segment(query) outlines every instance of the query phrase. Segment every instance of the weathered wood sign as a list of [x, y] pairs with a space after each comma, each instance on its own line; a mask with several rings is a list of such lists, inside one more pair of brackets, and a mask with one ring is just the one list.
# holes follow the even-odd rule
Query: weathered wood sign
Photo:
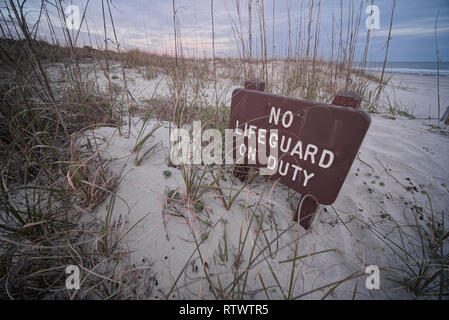
[[[250, 89], [237, 89], [233, 92], [230, 121], [230, 128], [235, 129], [235, 134], [244, 136], [239, 145], [235, 145], [234, 158], [239, 151], [244, 160], [244, 166], [270, 169], [274, 173], [270, 179], [279, 179], [280, 182], [305, 196], [312, 196], [318, 203], [328, 205], [335, 201], [355, 158], [371, 122], [370, 116], [366, 113], [357, 109], [357, 104], [349, 97], [339, 96], [334, 102], [347, 99], [346, 104], [353, 108], [296, 99], [262, 92], [254, 87]], [[257, 142], [257, 148], [265, 148], [264, 152], [268, 155], [271, 148], [277, 148], [277, 155], [266, 158], [263, 164], [256, 155], [262, 150], [252, 150], [248, 142], [253, 134]], [[302, 225], [308, 228], [312, 219], [307, 219]], [[314, 211], [314, 205], [309, 203], [308, 211]], [[273, 134], [272, 129], [278, 129]], [[243, 143], [246, 147], [240, 148]]]

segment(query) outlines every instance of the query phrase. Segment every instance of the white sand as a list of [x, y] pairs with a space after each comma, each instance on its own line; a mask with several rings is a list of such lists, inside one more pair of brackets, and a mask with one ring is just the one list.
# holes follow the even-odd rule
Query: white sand
[[[438, 113], [437, 102], [437, 78], [434, 76], [426, 76], [403, 74], [388, 74], [387, 77], [392, 77], [386, 91], [391, 101], [397, 107], [413, 115], [418, 118], [437, 118]], [[449, 77], [440, 77], [440, 117], [443, 115], [447, 107], [449, 107]]]
[[[449, 175], [448, 171], [449, 145], [448, 130], [431, 128], [435, 121], [413, 120], [399, 116], [394, 119], [373, 114], [371, 126], [336, 202], [331, 206], [321, 206], [315, 218], [310, 233], [302, 229], [297, 231], [287, 199], [286, 187], [268, 184], [261, 178], [239, 195], [230, 211], [226, 211], [216, 191], [210, 190], [204, 200], [205, 208], [200, 214], [187, 204], [167, 204], [167, 191], [177, 189], [182, 195], [186, 189], [180, 169], [167, 167], [169, 154], [168, 123], [158, 130], [149, 145], [160, 143], [159, 149], [139, 166], [135, 165], [135, 155], [132, 151], [142, 121], [134, 117], [131, 138], [119, 136], [116, 129], [104, 127], [94, 132], [103, 154], [112, 159], [111, 168], [117, 175], [123, 171], [114, 210], [114, 218], [121, 216], [127, 220], [127, 228], [134, 228], [126, 235], [126, 243], [133, 251], [130, 261], [137, 266], [150, 266], [157, 281], [147, 298], [162, 298], [175, 286], [169, 298], [213, 299], [203, 268], [207, 269], [215, 286], [231, 284], [237, 271], [234, 264], [239, 246], [240, 232], [245, 233], [252, 215], [250, 208], [256, 206], [262, 210], [256, 214], [269, 216], [263, 224], [269, 239], [276, 239], [276, 226], [279, 233], [290, 228], [271, 247], [263, 252], [249, 273], [245, 299], [266, 299], [266, 293], [262, 290], [261, 277], [271, 299], [281, 299], [282, 295], [273, 274], [277, 277], [284, 294], [288, 294], [292, 263], [279, 263], [294, 256], [295, 238], [299, 236], [298, 257], [329, 249], [339, 250], [310, 256], [297, 261], [294, 276], [293, 297], [340, 280], [372, 264], [383, 268], [403, 266], [402, 262], [371, 229], [399, 242], [398, 234], [391, 221], [395, 221], [402, 225], [415, 223], [413, 206], [422, 209], [423, 225], [430, 220], [431, 208], [423, 189], [429, 193], [434, 214], [439, 218], [444, 209], [447, 222], [449, 198]], [[435, 98], [434, 77], [395, 75], [390, 85], [391, 96], [408, 110], [414, 108], [416, 117], [435, 116]], [[409, 298], [414, 296], [398, 285], [387, 280], [381, 270], [381, 290], [366, 290], [365, 285], [366, 275], [346, 282], [336, 288], [327, 298], [350, 299], [358, 282], [356, 298]], [[156, 91], [169, 94], [166, 81], [144, 81], [139, 73], [133, 72], [130, 88], [134, 98], [148, 98]], [[248, 265], [254, 243], [256, 247], [253, 257], [266, 248], [266, 241], [262, 234], [256, 241], [257, 224], [252, 222], [239, 273]], [[202, 265], [197, 253], [190, 258], [196, 247], [191, 229], [199, 241], [208, 235], [200, 249], [207, 266]], [[449, 78], [442, 78], [442, 106], [448, 104], [449, 90]], [[228, 261], [222, 261], [219, 256], [219, 247], [224, 248], [224, 232], [227, 238]], [[328, 288], [310, 293], [306, 298], [322, 298]], [[102, 218], [106, 215], [108, 200], [94, 213]], [[238, 188], [240, 182], [229, 174], [222, 185], [229, 186], [232, 179]], [[223, 100], [230, 104], [229, 96], [233, 87], [228, 83]], [[185, 218], [166, 214], [176, 207]], [[403, 230], [416, 240], [418, 235], [409, 229]], [[404, 245], [411, 250], [415, 247], [409, 239]], [[167, 169], [173, 174], [167, 178], [162, 174]], [[151, 121], [145, 132], [150, 130], [157, 121]], [[272, 209], [273, 220], [268, 211], [263, 209], [267, 206]]]

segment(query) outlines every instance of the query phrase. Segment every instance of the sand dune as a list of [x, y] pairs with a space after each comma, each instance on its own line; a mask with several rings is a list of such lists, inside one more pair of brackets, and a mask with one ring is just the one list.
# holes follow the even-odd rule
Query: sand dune
[[[125, 218], [128, 226], [136, 226], [125, 237], [132, 252], [131, 259], [136, 266], [151, 263], [151, 269], [157, 280], [150, 298], [157, 298], [172, 291], [172, 298], [214, 298], [209, 289], [205, 269], [214, 282], [220, 282], [224, 288], [233, 282], [235, 275], [247, 267], [251, 257], [261, 253], [248, 272], [248, 298], [266, 298], [266, 292], [260, 289], [262, 278], [271, 298], [283, 298], [278, 285], [287, 291], [293, 263], [284, 261], [292, 258], [297, 237], [299, 237], [297, 256], [305, 256], [296, 262], [294, 296], [309, 292], [308, 298], [321, 298], [328, 289], [314, 290], [324, 285], [344, 279], [369, 265], [376, 265], [382, 268], [405, 268], [400, 256], [392, 252], [392, 242], [401, 243], [413, 250], [420, 247], [416, 232], [413, 228], [415, 213], [419, 215], [419, 223], [425, 226], [432, 218], [432, 213], [441, 218], [442, 211], [447, 219], [449, 196], [449, 177], [447, 167], [449, 156], [449, 130], [433, 128], [435, 121], [414, 120], [404, 117], [378, 114], [372, 116], [372, 124], [336, 202], [331, 206], [321, 206], [313, 222], [311, 231], [299, 230], [292, 220], [293, 212], [287, 200], [288, 194], [285, 187], [268, 183], [261, 177], [249, 187], [245, 187], [230, 210], [226, 211], [216, 191], [209, 191], [203, 198], [204, 209], [198, 212], [193, 205], [184, 202], [185, 186], [180, 169], [168, 166], [169, 144], [169, 123], [165, 122], [155, 133], [151, 143], [158, 146], [155, 152], [139, 166], [135, 165], [135, 155], [132, 151], [142, 122], [140, 118], [133, 118], [131, 138], [120, 136], [115, 128], [100, 128], [93, 132], [103, 154], [112, 160], [113, 171], [122, 177], [113, 216]], [[435, 104], [429, 96], [429, 88], [419, 84], [433, 82], [433, 77], [396, 75], [390, 85], [400, 85], [402, 88], [388, 87], [406, 107], [416, 106], [417, 116], [428, 116], [425, 103]], [[381, 270], [382, 290], [367, 290], [364, 285], [365, 275], [346, 281], [332, 291], [332, 298], [351, 298], [358, 280], [357, 298], [404, 298], [412, 296], [397, 284], [386, 279], [395, 275]], [[267, 216], [263, 223], [265, 231], [264, 236], [257, 237], [257, 223], [250, 224], [253, 214]], [[242, 236], [249, 229], [248, 243], [242, 251], [241, 266], [235, 265]], [[241, 187], [240, 182], [229, 173], [222, 185]], [[169, 190], [177, 190], [180, 194], [179, 200], [168, 200]], [[107, 201], [95, 213], [101, 217], [107, 215]], [[199, 240], [204, 240], [200, 247], [202, 262], [198, 255], [193, 235]], [[443, 102], [448, 97], [447, 82], [444, 78]], [[158, 121], [152, 119], [145, 128], [148, 133]], [[400, 225], [406, 239], [402, 239], [396, 225]], [[267, 242], [278, 238], [267, 250]], [[171, 176], [165, 177], [163, 171], [171, 171]], [[228, 254], [224, 257], [223, 250], [226, 245]], [[435, 115], [433, 106], [430, 115]], [[387, 243], [383, 236], [392, 241]]]

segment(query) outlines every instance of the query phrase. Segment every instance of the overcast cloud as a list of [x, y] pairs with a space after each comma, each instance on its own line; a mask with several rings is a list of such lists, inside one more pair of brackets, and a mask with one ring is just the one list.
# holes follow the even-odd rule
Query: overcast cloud
[[[397, 0], [395, 12], [389, 56], [390, 61], [435, 61], [435, 19], [439, 10], [438, 35], [440, 58], [444, 61], [449, 61], [449, 0]], [[119, 41], [122, 47], [143, 49], [158, 53], [174, 54], [174, 46], [172, 0], [112, 0], [111, 8]], [[210, 56], [212, 50], [211, 9], [211, 0], [175, 0], [177, 23], [182, 45], [184, 55]], [[274, 46], [276, 56], [285, 56], [287, 52], [288, 32], [288, 6], [290, 6], [293, 43], [298, 37], [298, 24], [303, 16], [307, 17], [307, 7], [310, 1], [290, 0], [264, 0], [268, 51], [270, 57]], [[235, 0], [214, 0], [215, 49], [218, 56], [237, 56], [240, 45], [238, 39], [238, 19]], [[340, 11], [340, 1], [321, 0], [319, 56], [323, 58], [330, 57], [332, 38], [332, 21], [334, 17], [335, 36], [339, 27]], [[89, 0], [86, 21], [81, 30], [78, 45], [92, 44], [98, 46], [104, 46], [104, 33], [100, 0]], [[380, 8], [380, 29], [371, 32], [369, 60], [382, 61], [387, 39], [393, 0], [375, 0], [374, 4]], [[361, 7], [363, 11], [358, 39], [358, 50], [362, 51], [366, 38], [365, 20], [368, 16], [365, 12], [366, 6], [370, 4], [371, 0], [354, 0], [354, 15], [358, 14]], [[260, 52], [259, 13], [258, 0], [253, 0], [254, 7], [253, 12], [254, 52]], [[248, 30], [247, 0], [240, 0], [243, 35], [247, 45]], [[27, 3], [28, 19], [31, 23], [37, 15], [41, 2], [37, 0], [29, 0]], [[88, 0], [63, 1], [63, 7], [73, 4], [78, 6], [82, 11]], [[343, 20], [344, 28], [349, 20], [348, 11], [349, 0], [343, 0], [344, 11]], [[49, 40], [46, 24], [41, 24], [41, 35]], [[108, 23], [108, 37], [113, 43], [112, 25]], [[54, 9], [52, 19], [60, 23]], [[274, 3], [275, 8], [274, 23], [272, 15]], [[274, 24], [274, 44], [272, 41]], [[7, 11], [1, 10], [7, 17]], [[87, 36], [88, 29], [91, 36]]]

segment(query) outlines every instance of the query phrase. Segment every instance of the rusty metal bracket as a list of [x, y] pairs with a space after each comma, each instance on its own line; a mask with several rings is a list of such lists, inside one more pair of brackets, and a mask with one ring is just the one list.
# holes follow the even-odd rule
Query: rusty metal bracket
[[265, 82], [264, 82], [260, 80], [255, 79], [251, 80], [247, 80], [245, 83], [245, 89], [259, 91], [264, 92], [265, 86]]
[[348, 92], [342, 93], [335, 95], [332, 104], [335, 105], [349, 107], [355, 108], [356, 109], [360, 109], [361, 103], [363, 99], [363, 97], [357, 93], [352, 91]]

